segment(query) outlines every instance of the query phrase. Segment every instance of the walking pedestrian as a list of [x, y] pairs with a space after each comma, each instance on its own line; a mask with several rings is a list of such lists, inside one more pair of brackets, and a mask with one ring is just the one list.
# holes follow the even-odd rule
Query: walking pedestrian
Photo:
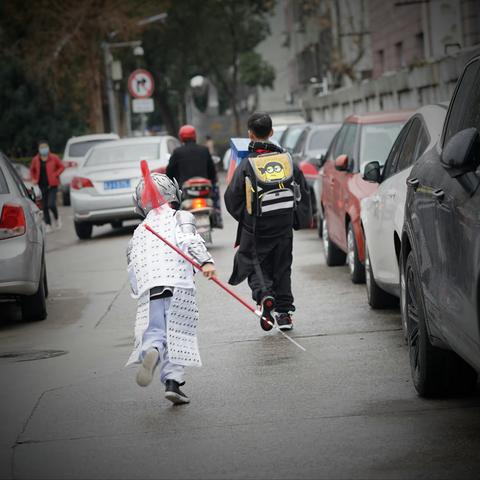
[[294, 299], [291, 289], [292, 240], [293, 236], [292, 229], [305, 228], [311, 215], [309, 208], [310, 203], [308, 188], [302, 173], [294, 164], [289, 154], [280, 147], [269, 140], [273, 133], [271, 117], [265, 113], [254, 113], [248, 118], [249, 156], [243, 159], [236, 169], [224, 197], [227, 210], [238, 222], [236, 246], [240, 246], [235, 256], [233, 272], [228, 283], [236, 285], [247, 279], [252, 292], [252, 296], [262, 311], [262, 315], [267, 321], [261, 320], [260, 324], [263, 330], [270, 330], [275, 320], [280, 330], [289, 330], [293, 328], [292, 314], [295, 310]]
[[59, 177], [65, 168], [58, 156], [50, 152], [49, 145], [46, 140], [41, 140], [38, 144], [38, 154], [32, 160], [30, 169], [31, 173], [32, 182], [38, 185], [42, 194], [42, 200], [45, 228], [47, 233], [52, 232], [52, 225], [50, 211], [53, 215], [55, 224], [54, 227], [58, 229], [62, 227], [61, 219], [59, 216], [57, 206], [57, 192], [59, 184]]
[[[196, 335], [198, 312], [195, 295], [194, 270], [188, 262], [162, 242], [156, 239], [143, 226], [147, 224], [193, 258], [201, 266], [204, 276], [211, 278], [215, 272], [214, 262], [196, 228], [194, 216], [189, 212], [180, 210], [181, 194], [177, 182], [160, 173], [144, 173], [144, 178], [137, 186], [134, 197], [137, 212], [146, 218], [136, 229], [127, 249], [128, 271], [133, 294], [138, 301], [135, 329], [135, 347], [126, 365], [135, 363], [140, 364], [136, 379], [139, 386], [147, 386], [152, 382], [155, 370], [159, 365], [160, 380], [165, 386], [165, 397], [175, 404], [189, 403], [190, 399], [180, 388], [184, 383], [184, 366], [201, 366]], [[162, 201], [166, 203], [158, 207]]]

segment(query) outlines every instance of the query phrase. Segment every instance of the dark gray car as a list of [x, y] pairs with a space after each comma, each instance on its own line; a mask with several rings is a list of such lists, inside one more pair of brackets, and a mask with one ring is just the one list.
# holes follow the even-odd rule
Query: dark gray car
[[0, 310], [2, 302], [13, 301], [20, 304], [23, 320], [43, 320], [47, 317], [46, 298], [48, 292], [45, 262], [45, 248], [43, 222], [43, 214], [34, 201], [37, 199], [33, 189], [28, 190], [10, 161], [0, 151]]

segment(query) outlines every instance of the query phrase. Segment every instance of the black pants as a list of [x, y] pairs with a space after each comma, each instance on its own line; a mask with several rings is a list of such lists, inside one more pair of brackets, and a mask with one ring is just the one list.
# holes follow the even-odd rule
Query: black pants
[[287, 237], [279, 242], [261, 261], [256, 267], [254, 271], [248, 277], [248, 282], [252, 292], [253, 300], [259, 304], [264, 296], [271, 295], [275, 298], [277, 312], [292, 312], [296, 309], [293, 304], [294, 300], [291, 289], [291, 273], [293, 238]]
[[44, 187], [40, 187], [42, 194], [42, 206], [44, 218], [46, 224], [51, 225], [50, 215], [49, 211], [51, 211], [55, 219], [58, 219], [58, 212], [56, 203], [57, 193], [57, 187], [46, 186], [48, 187], [42, 186]]

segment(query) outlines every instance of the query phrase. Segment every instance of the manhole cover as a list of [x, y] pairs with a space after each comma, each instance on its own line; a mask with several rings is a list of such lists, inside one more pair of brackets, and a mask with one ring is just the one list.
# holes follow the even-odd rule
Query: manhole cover
[[68, 353], [68, 351], [60, 350], [35, 350], [31, 351], [24, 351], [8, 352], [0, 353], [0, 358], [8, 359], [12, 359], [16, 362], [21, 362], [32, 361], [51, 358], [60, 356], [64, 355]]

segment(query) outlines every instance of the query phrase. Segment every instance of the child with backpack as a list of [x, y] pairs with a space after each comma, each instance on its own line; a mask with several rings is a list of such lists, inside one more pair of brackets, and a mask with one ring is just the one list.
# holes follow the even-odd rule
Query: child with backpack
[[311, 219], [310, 202], [308, 188], [302, 173], [294, 164], [289, 154], [280, 147], [269, 140], [273, 133], [271, 117], [265, 113], [254, 113], [248, 118], [249, 155], [240, 162], [235, 171], [224, 197], [227, 210], [238, 222], [236, 246], [240, 247], [235, 255], [233, 271], [228, 283], [237, 285], [247, 278], [252, 292], [253, 299], [260, 306], [264, 319], [260, 320], [261, 329], [269, 331], [275, 321], [281, 330], [289, 330], [293, 328], [292, 314], [295, 310], [294, 301], [291, 288], [291, 274], [293, 229], [308, 227]]

